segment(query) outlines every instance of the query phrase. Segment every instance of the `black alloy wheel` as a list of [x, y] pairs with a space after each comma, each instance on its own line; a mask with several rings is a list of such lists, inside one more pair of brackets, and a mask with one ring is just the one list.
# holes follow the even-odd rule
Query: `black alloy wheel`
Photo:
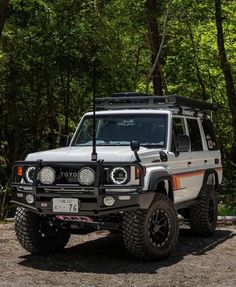
[[161, 209], [157, 209], [150, 218], [149, 223], [148, 230], [149, 228], [149, 237], [150, 241], [154, 246], [161, 247], [167, 242], [170, 234], [170, 227], [171, 229], [170, 223], [170, 219], [168, 213]]
[[177, 213], [173, 203], [168, 196], [160, 193], [157, 193], [153, 202], [148, 210], [140, 209], [124, 212], [123, 217], [123, 223], [122, 227], [124, 243], [129, 253], [135, 257], [142, 260], [153, 259], [158, 260], [166, 258], [170, 253], [177, 243], [179, 227]]

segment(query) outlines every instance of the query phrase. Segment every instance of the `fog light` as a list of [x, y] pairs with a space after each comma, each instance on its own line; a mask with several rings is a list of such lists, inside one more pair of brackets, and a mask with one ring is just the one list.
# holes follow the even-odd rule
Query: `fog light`
[[39, 175], [39, 179], [42, 184], [46, 184], [49, 185], [54, 183], [55, 182], [56, 174], [55, 170], [53, 168], [49, 167], [44, 167], [40, 170]]
[[78, 173], [78, 180], [81, 185], [87, 185], [85, 186], [92, 185], [95, 181], [95, 173], [93, 169], [88, 167], [83, 167], [85, 168], [81, 168]]
[[107, 196], [103, 199], [104, 205], [109, 206], [110, 206], [114, 205], [115, 201], [115, 199], [111, 196]]
[[28, 194], [28, 196], [27, 194], [25, 199], [28, 204], [30, 204], [34, 203], [34, 196], [32, 194]]

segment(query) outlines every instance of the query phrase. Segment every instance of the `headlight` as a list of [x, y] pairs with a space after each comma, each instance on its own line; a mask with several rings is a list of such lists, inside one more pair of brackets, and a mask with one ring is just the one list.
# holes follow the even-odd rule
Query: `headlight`
[[111, 179], [114, 184], [123, 184], [127, 181], [128, 177], [128, 174], [126, 169], [122, 167], [116, 167], [112, 169], [110, 175]]
[[44, 167], [40, 170], [39, 175], [39, 179], [42, 184], [51, 184], [55, 182], [56, 173], [54, 169], [50, 167]]
[[25, 179], [27, 183], [33, 183], [35, 171], [35, 167], [28, 167], [26, 170], [24, 176], [25, 174]]
[[93, 169], [88, 167], [83, 167], [85, 168], [81, 168], [78, 173], [78, 180], [81, 185], [92, 185], [95, 181], [95, 173]]

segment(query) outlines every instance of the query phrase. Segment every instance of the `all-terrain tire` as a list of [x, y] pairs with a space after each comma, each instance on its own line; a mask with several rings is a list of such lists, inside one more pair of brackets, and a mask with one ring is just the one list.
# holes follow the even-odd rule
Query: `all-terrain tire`
[[218, 201], [216, 192], [213, 185], [206, 184], [202, 191], [199, 201], [199, 203], [195, 206], [189, 209], [189, 220], [191, 231], [196, 235], [202, 235], [204, 236], [213, 235], [215, 231], [217, 225], [218, 205]]
[[42, 217], [26, 209], [21, 207], [17, 207], [15, 215], [15, 228], [16, 236], [18, 240], [24, 249], [32, 254], [45, 254], [51, 252], [55, 252], [63, 249], [68, 242], [70, 237], [70, 233], [68, 231], [60, 229], [58, 230], [53, 230], [49, 235], [43, 234], [41, 230], [42, 226]]
[[179, 229], [178, 224], [177, 212], [172, 201], [165, 195], [158, 193], [157, 194], [154, 201], [148, 210], [137, 209], [137, 210], [124, 212], [123, 219], [123, 225], [122, 227], [124, 243], [129, 253], [139, 259], [143, 260], [150, 259], [160, 260], [167, 257], [175, 246], [177, 242]]

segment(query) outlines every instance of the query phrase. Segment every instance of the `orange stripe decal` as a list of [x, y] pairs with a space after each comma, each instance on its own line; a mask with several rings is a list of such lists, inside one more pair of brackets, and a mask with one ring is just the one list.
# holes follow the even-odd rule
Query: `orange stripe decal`
[[172, 185], [174, 190], [177, 190], [181, 188], [180, 179], [180, 177], [175, 175], [173, 175], [172, 178]]
[[176, 174], [172, 176], [172, 182], [173, 190], [178, 190], [182, 188], [181, 185], [181, 179], [183, 178], [197, 176], [203, 176], [205, 172], [204, 170], [199, 170], [201, 171], [188, 172]]
[[[181, 179], [183, 179], [189, 177], [200, 176], [204, 176], [205, 172], [205, 170], [201, 170], [199, 171], [187, 172], [179, 173], [172, 175], [172, 184], [173, 190], [178, 190], [182, 188], [181, 185]], [[224, 168], [220, 167], [215, 169], [217, 172], [222, 173], [223, 169]]]
[[201, 171], [196, 171], [190, 172], [178, 173], [174, 175], [177, 175], [179, 177], [183, 177], [198, 176], [203, 175], [205, 172], [205, 170], [199, 170]]
[[217, 168], [216, 169], [217, 172], [221, 172], [222, 173], [223, 172], [223, 168], [221, 167]]

